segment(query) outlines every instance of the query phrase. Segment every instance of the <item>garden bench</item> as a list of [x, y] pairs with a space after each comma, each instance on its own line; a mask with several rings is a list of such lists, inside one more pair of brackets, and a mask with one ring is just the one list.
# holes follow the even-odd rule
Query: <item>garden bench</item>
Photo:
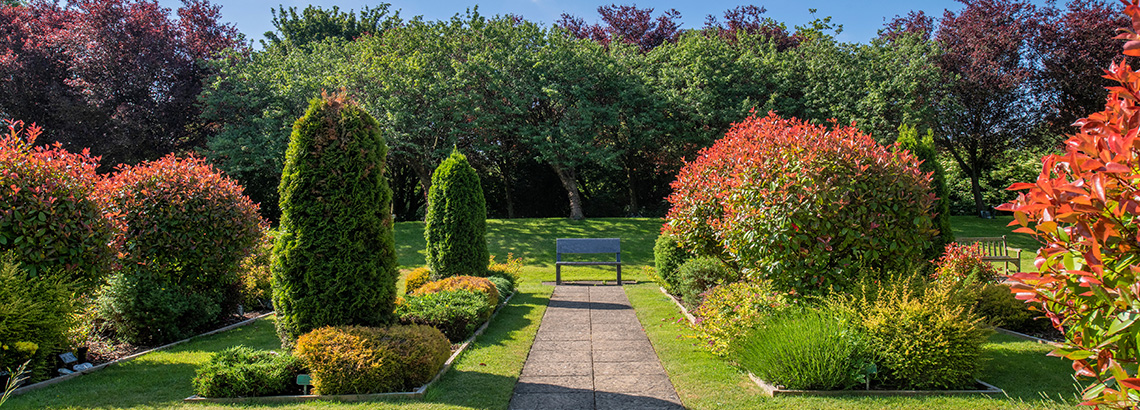
[[[556, 284], [561, 284], [561, 266], [605, 265], [616, 266], [617, 272], [617, 283], [621, 284], [620, 238], [587, 238], [565, 239], [556, 239]], [[602, 253], [615, 253], [615, 261], [562, 261], [562, 254], [599, 254]]]
[[[1004, 235], [1000, 237], [970, 237], [956, 238], [955, 242], [966, 245], [974, 244], [978, 244], [984, 255], [982, 261], [991, 262], [998, 262], [1003, 263], [1004, 268], [1008, 271], [1010, 262], [1015, 266], [1014, 272], [1020, 272], [1020, 259], [1021, 249], [1007, 247], [1006, 238]], [[1012, 256], [1010, 250], [1014, 251]]]

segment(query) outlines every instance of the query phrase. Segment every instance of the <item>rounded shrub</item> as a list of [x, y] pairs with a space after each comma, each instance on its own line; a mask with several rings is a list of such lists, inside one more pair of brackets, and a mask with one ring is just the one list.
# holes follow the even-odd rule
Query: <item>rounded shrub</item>
[[514, 258], [512, 254], [508, 253], [505, 261], [501, 263], [495, 261], [495, 256], [491, 254], [486, 273], [482, 276], [491, 277], [499, 277], [508, 280], [511, 284], [511, 289], [517, 289], [519, 282], [521, 269], [523, 265], [521, 258]]
[[344, 325], [378, 326], [392, 322], [398, 275], [391, 217], [391, 193], [385, 173], [386, 147], [376, 120], [342, 95], [327, 96], [312, 100], [305, 114], [294, 124], [280, 186], [281, 208], [282, 213], [272, 267], [274, 288], [273, 301], [278, 315], [277, 328], [285, 346], [291, 346], [298, 336], [318, 327]]
[[974, 309], [977, 314], [985, 319], [988, 324], [1014, 331], [1034, 335], [1048, 334], [1055, 331], [1050, 320], [1046, 318], [1044, 312], [1031, 310], [1029, 305], [1022, 301], [1017, 299], [1009, 286], [1004, 284], [987, 284], [980, 289]]
[[221, 302], [229, 290], [221, 289], [209, 293], [191, 289], [173, 281], [166, 272], [154, 271], [143, 265], [126, 265], [111, 277], [108, 284], [100, 290], [96, 300], [96, 314], [112, 330], [118, 339], [135, 345], [156, 346], [183, 339], [197, 334], [218, 321], [223, 312]]
[[692, 257], [689, 253], [682, 248], [680, 243], [673, 237], [666, 234], [661, 234], [656, 240], [654, 248], [654, 255], [656, 274], [660, 280], [663, 287], [672, 294], [676, 294], [679, 287], [678, 269], [684, 262]]
[[450, 355], [450, 345], [445, 337], [438, 330], [425, 326], [393, 326], [389, 328], [380, 328], [356, 326], [323, 327], [303, 335], [297, 340], [295, 353], [309, 368], [316, 393], [325, 395], [378, 393], [406, 390], [423, 384], [436, 374]]
[[512, 294], [513, 294], [514, 290], [510, 281], [507, 279], [500, 276], [492, 276], [487, 278], [495, 285], [497, 290], [499, 294], [504, 300]]
[[396, 308], [396, 313], [403, 324], [419, 324], [431, 326], [441, 331], [452, 342], [458, 343], [470, 337], [481, 324], [488, 320], [494, 309], [487, 305], [484, 293], [463, 289], [457, 289], [407, 296]]
[[431, 275], [430, 269], [425, 267], [421, 267], [413, 270], [408, 273], [405, 279], [405, 293], [409, 294], [420, 288], [425, 284], [431, 281], [430, 277]]
[[867, 290], [859, 297], [852, 309], [861, 316], [861, 327], [878, 367], [878, 378], [882, 383], [896, 388], [928, 390], [969, 388], [974, 385], [974, 376], [981, 367], [981, 351], [990, 331], [982, 325], [982, 320], [971, 308], [975, 295], [965, 292], [954, 283], [936, 282], [929, 284], [896, 278], [882, 282], [875, 290]]
[[1000, 276], [996, 268], [991, 264], [983, 260], [985, 255], [979, 244], [969, 245], [964, 245], [956, 243], [949, 243], [945, 248], [945, 252], [935, 262], [935, 267], [933, 275], [933, 280], [956, 282], [967, 280], [977, 283], [994, 283], [1000, 281]]
[[769, 284], [762, 282], [737, 282], [715, 287], [706, 293], [703, 301], [692, 313], [696, 320], [693, 326], [705, 342], [705, 346], [713, 353], [719, 355], [727, 355], [729, 347], [736, 339], [745, 334], [751, 329], [762, 325], [773, 315], [789, 307], [787, 299], [783, 294], [775, 292]]
[[34, 145], [41, 132], [37, 126], [22, 128], [21, 122], [8, 122], [9, 133], [0, 136], [0, 252], [12, 252], [28, 274], [35, 276], [40, 272], [56, 269], [65, 273], [84, 294], [102, 284], [109, 272], [115, 253], [111, 245], [115, 232], [112, 225], [103, 212], [94, 194], [99, 178], [96, 173], [98, 159], [90, 156], [86, 149], [80, 154], [68, 153], [57, 143], [50, 146]]
[[252, 349], [240, 344], [212, 355], [208, 361], [197, 369], [195, 378], [191, 381], [196, 395], [212, 398], [225, 398], [290, 395], [299, 393], [299, 387], [295, 384], [296, 376], [305, 372], [300, 360], [292, 355], [279, 353], [272, 351]]
[[486, 278], [470, 276], [455, 276], [427, 283], [416, 290], [412, 295], [420, 295], [444, 291], [461, 289], [473, 291], [484, 295], [486, 305], [493, 309], [498, 303], [500, 299], [500, 295], [495, 284]]
[[804, 294], [822, 293], [831, 288], [843, 289], [853, 284], [863, 272], [896, 272], [921, 263], [935, 231], [931, 215], [935, 197], [930, 191], [930, 177], [917, 166], [918, 160], [907, 151], [887, 149], [853, 127], [823, 126], [769, 114], [765, 117], [751, 117], [733, 127], [724, 137], [683, 167], [672, 184], [671, 205], [664, 233], [675, 237], [684, 248], [702, 256], [713, 256], [739, 268], [752, 279], [769, 279], [779, 289]]
[[764, 381], [790, 389], [813, 390], [844, 390], [866, 382], [867, 370], [871, 362], [867, 344], [857, 331], [857, 318], [848, 312], [813, 309], [793, 309], [774, 316], [763, 328], [750, 329], [733, 347], [735, 361]]
[[104, 316], [116, 330], [127, 332], [123, 337], [144, 344], [163, 343], [187, 336], [235, 310], [241, 298], [241, 279], [237, 273], [242, 260], [249, 256], [263, 235], [264, 224], [255, 205], [242, 192], [242, 187], [197, 157], [181, 158], [169, 155], [161, 159], [132, 166], [122, 166], [99, 185], [99, 194], [107, 212], [115, 217], [122, 229], [118, 239], [122, 250], [121, 268], [101, 296]]
[[425, 230], [427, 245], [427, 264], [436, 279], [460, 275], [479, 275], [487, 269], [489, 257], [485, 238], [486, 226], [486, 205], [479, 178], [474, 169], [457, 148], [434, 170], [429, 191]]
[[703, 293], [718, 285], [734, 282], [740, 279], [740, 275], [732, 270], [726, 267], [720, 261], [713, 258], [703, 257], [688, 260], [679, 266], [676, 273], [677, 283], [676, 291], [685, 303], [691, 306], [696, 306], [701, 303]]
[[27, 370], [31, 373], [30, 379], [33, 383], [54, 376], [54, 355], [69, 347], [67, 333], [72, 326], [76, 303], [69, 277], [53, 269], [43, 270], [34, 276], [22, 268], [16, 252], [8, 251], [0, 255], [0, 369], [13, 369], [30, 360]]

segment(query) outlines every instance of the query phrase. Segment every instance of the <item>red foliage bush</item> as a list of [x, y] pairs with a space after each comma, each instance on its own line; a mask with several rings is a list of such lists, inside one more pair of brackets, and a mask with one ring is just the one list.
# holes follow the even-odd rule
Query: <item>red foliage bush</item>
[[59, 268], [67, 271], [69, 276], [88, 289], [102, 282], [115, 255], [110, 245], [114, 230], [92, 197], [99, 177], [95, 173], [99, 158], [90, 156], [87, 150], [79, 154], [67, 152], [58, 144], [50, 146], [33, 146], [42, 131], [34, 125], [23, 129], [23, 123], [9, 121], [7, 135], [0, 135], [0, 253], [13, 250], [24, 268], [33, 276], [45, 269]]
[[932, 279], [936, 280], [961, 281], [971, 277], [976, 281], [986, 283], [995, 282], [999, 276], [997, 269], [982, 259], [985, 255], [979, 244], [967, 245], [952, 242], [947, 245], [944, 253], [935, 263], [935, 271], [932, 275]]
[[[1022, 225], [1015, 231], [1033, 234], [1045, 244], [1038, 250], [1035, 262], [1039, 272], [1020, 272], [1009, 277], [1017, 297], [1042, 309], [1055, 327], [1065, 333], [1065, 345], [1051, 354], [1071, 359], [1077, 376], [1094, 380], [1083, 392], [1084, 404], [1134, 409], [1140, 389], [1140, 379], [1136, 373], [1136, 364], [1140, 356], [1140, 221], [1140, 188], [1137, 184], [1140, 170], [1140, 71], [1134, 71], [1125, 60], [1110, 67], [1105, 77], [1119, 84], [1110, 88], [1105, 110], [1075, 122], [1080, 131], [1065, 142], [1065, 153], [1043, 157], [1041, 172], [1034, 183], [1015, 183], [1008, 189], [1028, 191], [997, 209], [1013, 211], [1016, 220], [1010, 225]], [[1125, 14], [1132, 18], [1132, 26], [1116, 38], [1126, 40], [1124, 55], [1140, 57], [1140, 2], [1132, 0], [1126, 3]]]
[[132, 166], [121, 166], [116, 173], [99, 184], [99, 192], [107, 212], [120, 222], [121, 234], [118, 239], [123, 253], [123, 263], [145, 264], [150, 272], [160, 272], [174, 283], [194, 291], [212, 290], [225, 285], [236, 285], [238, 263], [248, 255], [261, 237], [265, 223], [258, 213], [258, 207], [245, 196], [241, 186], [197, 157], [180, 158], [170, 155], [161, 159]]
[[701, 151], [698, 158], [685, 165], [672, 185], [674, 192], [668, 199], [672, 205], [664, 230], [697, 255], [712, 255], [740, 268], [753, 279], [770, 279], [777, 289], [813, 293], [835, 286], [841, 288], [867, 272], [907, 269], [919, 261], [934, 234], [930, 215], [935, 197], [930, 191], [930, 175], [919, 170], [917, 159], [907, 151], [887, 149], [853, 127], [813, 125], [796, 119], [785, 120], [771, 113], [765, 117], [751, 117], [733, 127], [719, 142]]

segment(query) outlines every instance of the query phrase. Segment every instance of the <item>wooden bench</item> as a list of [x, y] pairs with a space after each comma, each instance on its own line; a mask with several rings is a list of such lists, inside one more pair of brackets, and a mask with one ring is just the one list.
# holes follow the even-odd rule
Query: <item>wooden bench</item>
[[[605, 265], [616, 266], [617, 272], [617, 283], [621, 285], [621, 251], [619, 238], [589, 238], [563, 239], [556, 239], [556, 284], [561, 284], [561, 266]], [[562, 254], [615, 254], [615, 261], [562, 261]]]
[[[1020, 261], [1021, 249], [1007, 247], [1006, 236], [998, 237], [970, 237], [956, 238], [955, 242], [966, 245], [978, 244], [984, 255], [983, 261], [990, 262], [998, 262], [1003, 263], [1004, 268], [1009, 272], [1009, 264], [1012, 263], [1015, 267], [1014, 272], [1020, 272]], [[1011, 256], [1011, 250], [1014, 251]]]

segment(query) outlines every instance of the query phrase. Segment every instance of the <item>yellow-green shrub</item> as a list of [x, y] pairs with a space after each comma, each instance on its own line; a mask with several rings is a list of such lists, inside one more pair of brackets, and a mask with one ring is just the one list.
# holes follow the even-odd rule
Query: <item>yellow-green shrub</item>
[[442, 333], [432, 327], [416, 325], [404, 326], [397, 325], [387, 328], [364, 327], [360, 326], [323, 327], [303, 335], [297, 341], [295, 355], [303, 360], [310, 370], [317, 394], [331, 395], [342, 394], [365, 394], [406, 390], [425, 383], [440, 369], [450, 353], [450, 344]]
[[853, 308], [861, 317], [861, 325], [879, 369], [878, 378], [884, 384], [903, 389], [945, 389], [968, 388], [974, 384], [974, 375], [981, 367], [981, 348], [990, 331], [982, 326], [982, 319], [970, 308], [975, 296], [953, 283], [941, 281], [927, 284], [906, 279], [886, 281], [876, 289], [864, 288], [862, 294], [854, 298]]
[[715, 287], [706, 294], [703, 302], [692, 313], [696, 319], [693, 327], [700, 333], [700, 337], [706, 341], [706, 348], [718, 355], [725, 355], [734, 340], [746, 334], [748, 330], [760, 325], [773, 314], [788, 306], [784, 295], [774, 291], [770, 285], [764, 282], [739, 282]]
[[430, 281], [430, 269], [426, 267], [420, 267], [409, 272], [405, 279], [405, 293], [410, 294]]
[[487, 277], [501, 277], [509, 281], [512, 289], [517, 288], [521, 269], [523, 265], [521, 258], [513, 258], [513, 254], [509, 252], [504, 263], [496, 263], [494, 254], [490, 256], [487, 271]]
[[428, 293], [434, 293], [447, 290], [453, 290], [464, 289], [483, 293], [486, 298], [486, 302], [488, 306], [493, 307], [497, 306], [499, 299], [499, 292], [493, 282], [485, 278], [470, 276], [454, 276], [437, 281], [428, 282], [411, 294], [416, 295], [422, 295]]
[[272, 251], [276, 230], [267, 229], [253, 248], [249, 256], [241, 261], [238, 272], [241, 282], [241, 303], [248, 309], [254, 309], [268, 306], [272, 296], [272, 284], [271, 261]]

